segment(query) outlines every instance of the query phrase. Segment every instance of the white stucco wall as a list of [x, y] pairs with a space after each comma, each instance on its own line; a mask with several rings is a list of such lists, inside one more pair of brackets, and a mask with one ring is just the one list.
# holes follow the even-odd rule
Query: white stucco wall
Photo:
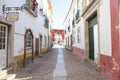
[[[73, 30], [76, 32], [75, 38], [76, 36], [75, 40], [75, 44], [74, 42], [73, 46], [83, 49], [85, 49], [85, 31], [83, 19], [81, 17], [81, 20]], [[78, 27], [80, 27], [80, 44], [77, 40], [78, 36], [77, 37], [78, 32], [77, 34]]]
[[94, 25], [94, 55], [95, 63], [98, 63], [99, 59], [98, 56], [99, 58], [99, 54], [98, 43], [99, 39], [98, 41], [98, 24], [96, 25]]
[[[44, 48], [45, 39], [44, 41], [44, 35], [45, 35], [47, 39], [48, 33], [48, 29], [44, 27], [44, 18], [39, 12], [39, 10], [38, 11], [38, 17], [35, 17], [28, 12], [28, 11], [24, 9], [22, 13], [22, 11], [19, 12], [19, 20], [16, 22], [15, 23], [14, 39], [14, 53], [15, 57], [17, 55], [19, 55], [24, 52], [24, 38], [25, 30], [29, 28], [32, 30], [34, 36], [34, 40], [35, 38], [39, 38], [39, 36], [40, 32], [43, 36], [43, 44], [42, 42]], [[14, 6], [15, 7], [19, 7], [26, 3], [26, 0], [17, 0], [19, 1], [13, 0], [2, 0], [1, 2], [0, 0], [0, 5], [6, 4], [5, 5], [7, 6], [5, 7], [10, 7]], [[2, 15], [1, 11], [2, 13], [1, 8], [3, 6], [0, 6], [0, 15]], [[38, 8], [39, 9], [39, 6]], [[35, 43], [34, 44], [35, 46]]]
[[[76, 25], [73, 29], [73, 26], [71, 26], [71, 30], [69, 33], [67, 29], [68, 29], [68, 26], [65, 25], [68, 23], [69, 19], [72, 20], [73, 20], [73, 14], [76, 15], [77, 11], [77, 0], [74, 0], [72, 6], [71, 4], [71, 9], [70, 9], [68, 14], [67, 12], [67, 15], [65, 16], [67, 16], [65, 20], [64, 25], [66, 28], [65, 27], [67, 34], [64, 36], [66, 37], [70, 36], [71, 34], [74, 40], [73, 41], [73, 46], [77, 47], [78, 48], [85, 49], [85, 35], [84, 22], [82, 16], [80, 22], [77, 24]], [[78, 27], [80, 27], [80, 31], [81, 31], [80, 35], [81, 39], [80, 38], [80, 43], [79, 43], [77, 38], [79, 37], [77, 35], [79, 34], [77, 33]], [[82, 12], [82, 6], [81, 4], [79, 10], [80, 8], [80, 16]], [[75, 38], [73, 33], [72, 35], [72, 33], [72, 29], [74, 34], [74, 31], [75, 33]], [[82, 1], [83, 0], [80, 0], [80, 5]], [[75, 13], [73, 12], [75, 9]], [[72, 44], [71, 43], [69, 40], [70, 43], [68, 44]], [[74, 42], [75, 39], [75, 44]], [[72, 23], [72, 22], [71, 21], [71, 23]]]
[[110, 0], [102, 0], [100, 8], [100, 53], [102, 54], [111, 56], [111, 24], [110, 19], [111, 21], [110, 16]]

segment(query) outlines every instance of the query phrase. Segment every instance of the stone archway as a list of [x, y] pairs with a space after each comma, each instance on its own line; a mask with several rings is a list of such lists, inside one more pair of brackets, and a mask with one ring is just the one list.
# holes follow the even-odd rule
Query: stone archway
[[[28, 60], [26, 59], [31, 57], [31, 62], [33, 62], [34, 56], [34, 37], [32, 32], [31, 29], [27, 29], [24, 36], [24, 54], [23, 67], [25, 67], [27, 61]], [[32, 53], [32, 57], [31, 55]]]

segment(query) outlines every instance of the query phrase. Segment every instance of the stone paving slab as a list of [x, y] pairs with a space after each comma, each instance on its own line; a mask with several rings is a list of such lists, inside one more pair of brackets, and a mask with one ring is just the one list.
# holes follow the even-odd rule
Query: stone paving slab
[[58, 56], [57, 51], [57, 49], [54, 49], [50, 51], [46, 57], [42, 58], [36, 58], [34, 61], [34, 63], [30, 63], [30, 64], [25, 67], [27, 68], [24, 68], [18, 72], [17, 71], [16, 76], [15, 80], [30, 80], [28, 79], [33, 80], [52, 80], [53, 71], [54, 71], [57, 60], [57, 54]]
[[63, 54], [63, 58], [64, 58], [63, 60], [65, 68], [67, 75], [68, 76], [61, 75], [63, 76], [53, 76], [54, 71], [56, 68], [57, 62], [58, 52], [58, 48], [56, 48], [54, 47], [48, 54], [46, 57], [42, 58], [36, 58], [34, 61], [34, 63], [32, 63], [27, 66], [18, 72], [17, 71], [15, 80], [109, 80], [107, 79], [97, 71], [91, 67], [87, 67], [90, 65], [86, 63], [83, 63], [85, 62], [79, 60], [70, 52], [66, 50], [62, 47], [61, 46], [61, 51]]
[[59, 76], [57, 77], [53, 77], [53, 80], [66, 80], [66, 76]]
[[66, 80], [109, 80], [106, 78], [97, 71], [91, 67], [88, 67], [88, 64], [84, 63], [82, 60], [78, 60], [73, 54], [72, 52], [68, 51], [63, 49], [65, 64], [67, 72], [68, 75]]

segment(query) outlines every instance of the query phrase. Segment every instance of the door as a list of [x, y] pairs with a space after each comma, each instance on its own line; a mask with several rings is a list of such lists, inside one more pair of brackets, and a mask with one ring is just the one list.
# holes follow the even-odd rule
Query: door
[[36, 38], [35, 41], [35, 53], [37, 57], [39, 54], [39, 38]]
[[39, 44], [39, 56], [42, 55], [42, 35], [40, 35], [40, 37], [39, 41], [40, 39]]
[[91, 18], [88, 22], [89, 32], [89, 58], [92, 60], [94, 60], [95, 53], [94, 52], [94, 27], [97, 23], [97, 15], [95, 15], [95, 16]]
[[68, 49], [69, 47], [69, 35], [68, 37]]
[[7, 25], [1, 24], [0, 22], [0, 70], [6, 67], [6, 62], [7, 48]]
[[94, 33], [94, 28], [92, 27], [93, 28], [89, 28], [89, 58], [93, 60], [94, 60], [94, 38], [93, 33], [94, 35], [93, 31]]
[[71, 51], [72, 49], [72, 44], [73, 46], [72, 39], [72, 34], [71, 37]]

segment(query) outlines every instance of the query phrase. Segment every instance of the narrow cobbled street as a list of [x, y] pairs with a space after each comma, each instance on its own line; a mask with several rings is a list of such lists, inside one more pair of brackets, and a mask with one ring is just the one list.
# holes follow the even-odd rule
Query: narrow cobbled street
[[61, 46], [59, 45], [55, 45], [53, 49], [44, 56], [44, 58], [37, 58], [33, 61], [35, 62], [30, 64], [25, 68], [24, 67], [21, 71], [20, 69], [16, 74], [16, 76], [15, 80], [108, 80], [97, 71], [91, 67], [88, 66], [90, 65], [82, 61], [77, 59], [70, 51], [66, 50]]

